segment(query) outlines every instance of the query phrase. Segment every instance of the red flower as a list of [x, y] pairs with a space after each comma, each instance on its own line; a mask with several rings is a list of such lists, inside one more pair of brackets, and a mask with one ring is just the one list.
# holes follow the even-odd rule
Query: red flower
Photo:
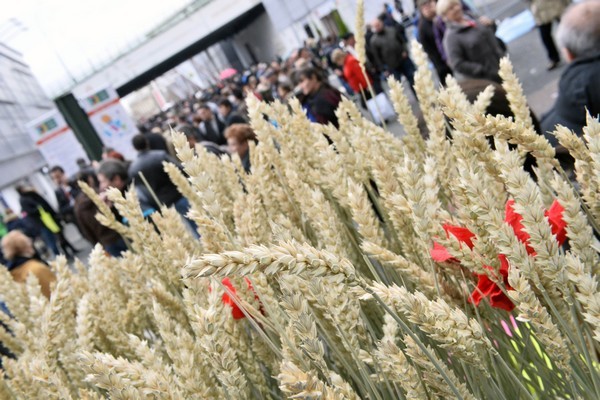
[[[235, 296], [236, 296], [236, 289], [233, 285], [228, 277], [227, 277], [222, 280], [222, 284], [230, 291], [226, 290], [222, 297], [222, 302], [232, 308], [232, 315], [235, 320], [245, 318], [245, 314], [230, 296], [229, 291]], [[245, 278], [244, 279], [248, 287], [255, 295], [255, 299], [259, 300], [249, 279]], [[261, 306], [260, 311], [263, 312], [262, 308]]]
[[[477, 306], [484, 297], [489, 297], [489, 302], [492, 307], [500, 308], [510, 312], [514, 309], [514, 305], [510, 299], [500, 288], [495, 282], [491, 280], [487, 274], [480, 274], [482, 275], [477, 275], [478, 279], [477, 287], [472, 293], [469, 298], [469, 303], [470, 302]], [[502, 278], [504, 285], [507, 290], [512, 290], [512, 288], [508, 282], [508, 270], [509, 266], [508, 261], [504, 255], [499, 255], [499, 258], [501, 265], [499, 272]], [[492, 267], [488, 266], [484, 266], [484, 268], [494, 273]]]
[[[488, 297], [491, 306], [509, 311], [514, 310], [514, 305], [509, 298], [487, 274], [477, 275], [478, 279], [477, 287], [469, 297], [469, 301], [477, 306], [483, 298]], [[526, 247], [528, 254], [535, 256], [535, 252], [528, 243], [530, 237], [522, 225], [522, 216], [514, 211], [514, 200], [510, 200], [506, 203], [505, 212], [505, 220], [513, 229], [515, 235]], [[566, 239], [566, 223], [563, 218], [564, 209], [556, 199], [545, 213], [549, 223], [559, 245], [563, 244]], [[443, 227], [448, 238], [450, 233], [471, 249], [473, 248], [472, 239], [476, 236], [466, 228], [444, 224]], [[446, 248], [435, 241], [429, 255], [437, 262], [461, 262], [450, 255]], [[501, 265], [499, 271], [506, 290], [512, 290], [508, 282], [509, 263], [505, 255], [498, 255]], [[483, 267], [493, 273], [493, 268], [489, 266]]]
[[560, 247], [566, 240], [566, 227], [567, 225], [563, 218], [564, 207], [555, 199], [550, 208], [546, 211], [545, 215], [548, 219], [551, 226], [552, 232], [556, 237], [556, 239]]
[[[555, 199], [549, 210], [546, 211], [545, 214], [551, 227], [552, 232], [556, 237], [558, 244], [561, 245], [566, 241], [566, 223], [563, 218], [564, 207]], [[528, 233], [526, 233], [522, 224], [522, 216], [514, 211], [514, 200], [510, 199], [506, 204], [505, 211], [505, 221], [511, 225], [516, 236], [526, 247], [528, 254], [535, 255], [535, 251], [529, 246], [528, 241], [530, 237]]]
[[[451, 234], [462, 243], [464, 243], [471, 249], [473, 248], [473, 244], [472, 240], [475, 236], [469, 229], [448, 224], [444, 224], [443, 227], [446, 233], [447, 238]], [[430, 255], [434, 261], [439, 262], [460, 262], [456, 258], [452, 257], [446, 248], [434, 241], [434, 247], [430, 251]]]
[[514, 211], [514, 200], [511, 199], [507, 201], [505, 208], [505, 220], [513, 229], [515, 235], [521, 242], [525, 244], [528, 254], [532, 255], [535, 251], [528, 245], [528, 241], [530, 237], [528, 233], [524, 231], [524, 227], [521, 222], [523, 218], [522, 216]]

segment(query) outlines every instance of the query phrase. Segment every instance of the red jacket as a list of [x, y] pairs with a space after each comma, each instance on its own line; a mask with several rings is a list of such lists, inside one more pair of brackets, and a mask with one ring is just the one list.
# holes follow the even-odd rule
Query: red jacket
[[[344, 61], [343, 72], [344, 77], [352, 89], [356, 93], [360, 93], [361, 89], [364, 91], [368, 91], [368, 84], [366, 79], [359, 64], [358, 60], [348, 53]], [[370, 76], [369, 81], [372, 85], [373, 81]]]

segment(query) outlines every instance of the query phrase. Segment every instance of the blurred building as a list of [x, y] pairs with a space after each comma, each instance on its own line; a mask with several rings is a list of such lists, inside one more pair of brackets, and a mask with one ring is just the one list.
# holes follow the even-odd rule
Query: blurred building
[[[183, 97], [188, 97], [197, 87], [204, 88], [218, 80], [219, 73], [225, 69], [232, 68], [240, 71], [260, 62], [270, 62], [279, 57], [285, 58], [302, 46], [309, 37], [315, 39], [342, 35], [355, 29], [356, 0], [190, 0], [188, 4], [173, 13], [130, 48], [124, 49], [122, 53], [104, 60], [101, 66], [95, 66], [89, 71], [84, 71], [53, 90], [52, 94], [59, 109], [92, 158], [98, 157], [101, 145], [97, 135], [77, 101], [108, 87], [114, 88], [131, 115], [141, 118], [159, 112]], [[370, 21], [385, 9], [383, 0], [365, 0], [365, 20]]]
[[18, 210], [18, 196], [12, 186], [21, 181], [26, 180], [43, 194], [52, 193], [52, 188], [47, 179], [40, 171], [46, 164], [44, 158], [37, 149], [26, 128], [27, 123], [54, 108], [53, 102], [47, 98], [44, 92], [24, 61], [20, 53], [5, 45], [0, 42], [0, 209], [9, 206]]

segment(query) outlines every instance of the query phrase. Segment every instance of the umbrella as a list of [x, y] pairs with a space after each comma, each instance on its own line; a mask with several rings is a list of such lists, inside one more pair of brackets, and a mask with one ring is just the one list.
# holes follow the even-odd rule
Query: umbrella
[[228, 68], [220, 72], [219, 77], [222, 80], [224, 80], [232, 77], [238, 73], [238, 72], [236, 69], [232, 68]]

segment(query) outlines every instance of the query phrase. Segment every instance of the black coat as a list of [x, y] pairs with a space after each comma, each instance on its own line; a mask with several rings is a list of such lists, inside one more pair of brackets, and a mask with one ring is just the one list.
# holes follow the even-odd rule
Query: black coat
[[58, 187], [55, 191], [55, 195], [57, 200], [58, 206], [58, 213], [63, 221], [68, 222], [72, 222], [74, 216], [73, 211], [73, 205], [70, 199], [74, 200], [79, 192], [71, 189], [69, 193], [62, 187]]
[[407, 44], [405, 41], [401, 31], [393, 27], [385, 26], [381, 32], [375, 33], [370, 37], [370, 47], [373, 54], [376, 66], [381, 70], [395, 70], [400, 68], [405, 59], [406, 58], [402, 55], [407, 53]]
[[239, 123], [244, 124], [249, 122], [243, 117], [235, 112], [231, 111], [225, 118], [225, 126], [228, 127], [232, 125], [233, 124]]
[[214, 131], [212, 121], [205, 122], [201, 122], [199, 126], [199, 141], [206, 141], [214, 143], [218, 145], [226, 145], [227, 141], [224, 135], [225, 125], [220, 119], [213, 115], [213, 120], [216, 121], [217, 131]]
[[306, 97], [303, 104], [314, 118], [315, 122], [326, 125], [326, 124], [331, 123], [337, 128], [339, 128], [338, 119], [335, 112], [341, 100], [341, 95], [339, 91], [328, 84], [322, 83], [319, 89], [314, 93]]
[[146, 133], [145, 136], [146, 137], [149, 144], [149, 148], [152, 150], [159, 150], [168, 151], [167, 147], [167, 143], [165, 139], [161, 134], [155, 133]]
[[49, 213], [55, 221], [59, 220], [58, 216], [54, 209], [50, 205], [42, 196], [37, 193], [33, 191], [28, 191], [20, 195], [20, 204], [22, 211], [26, 213], [28, 218], [33, 222], [41, 225], [42, 223], [39, 208], [40, 207]]
[[[147, 150], [139, 152], [138, 157], [130, 164], [128, 172], [136, 187], [146, 188], [139, 174], [143, 174], [153, 192], [154, 192], [159, 201], [168, 207], [172, 205], [182, 197], [177, 188], [164, 170], [163, 166], [163, 162], [170, 162], [178, 165], [177, 161], [163, 151], [157, 150]], [[153, 204], [157, 209], [159, 205]]]
[[434, 20], [428, 20], [422, 16], [420, 16], [418, 28], [418, 34], [419, 40], [428, 56], [435, 68], [439, 78], [442, 83], [445, 82], [445, 77], [452, 74], [451, 69], [444, 60], [438, 48], [434, 32]]
[[[582, 129], [586, 124], [586, 107], [592, 116], [597, 118], [600, 113], [600, 52], [594, 55], [575, 60], [564, 71], [560, 79], [558, 96], [552, 109], [542, 118], [541, 125], [543, 133], [554, 131], [556, 125], [560, 124], [572, 130], [578, 135], [582, 135]], [[553, 135], [546, 135], [552, 143], [557, 143]]]

